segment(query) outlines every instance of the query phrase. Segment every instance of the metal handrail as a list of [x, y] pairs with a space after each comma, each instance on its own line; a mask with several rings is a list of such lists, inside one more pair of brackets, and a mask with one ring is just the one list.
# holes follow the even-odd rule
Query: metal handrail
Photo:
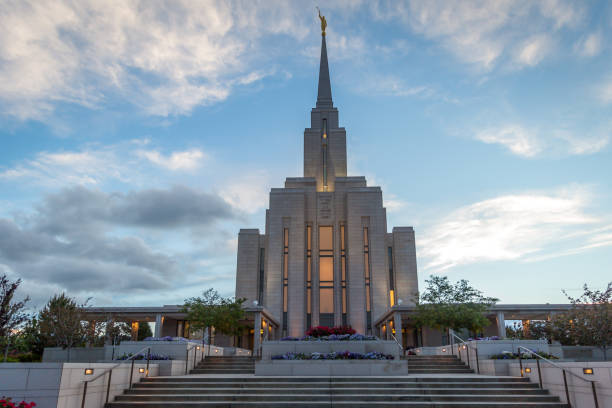
[[[453, 338], [459, 339], [458, 340], [462, 343], [463, 343], [466, 348], [467, 358], [466, 356], [468, 367], [471, 368], [470, 358], [469, 353], [469, 349], [472, 348], [475, 352], [477, 373], [480, 374], [479, 363], [478, 348], [471, 345], [464, 340], [453, 332], [450, 332], [451, 336], [451, 352], [453, 349]], [[461, 353], [460, 349], [459, 344], [457, 344], [457, 348], [459, 359], [461, 359]]]
[[[110, 388], [112, 377], [112, 370], [117, 367], [125, 363], [117, 363], [111, 367], [106, 369], [101, 373], [90, 379], [83, 381], [84, 385], [82, 401], [81, 408], [84, 408], [85, 406], [86, 397], [88, 384], [109, 373], [109, 378], [107, 387], [106, 398], [106, 403], [108, 403]], [[145, 350], [147, 350], [147, 365], [145, 373], [145, 376], [148, 376], [149, 370], [150, 347], [145, 347], [133, 355], [129, 357], [124, 361], [132, 360], [130, 375], [130, 382], [129, 386], [131, 389], [132, 383], [132, 379], [134, 363], [134, 358], [138, 356]]]
[[529, 354], [537, 356], [536, 363], [537, 363], [540, 388], [542, 388], [542, 380], [539, 359], [541, 359], [547, 362], [558, 369], [562, 370], [567, 403], [571, 408], [571, 404], [569, 396], [569, 391], [567, 383], [566, 372], [584, 381], [592, 383], [591, 385], [595, 406], [595, 408], [599, 408], [595, 384], [599, 381], [586, 378], [563, 367], [542, 356], [536, 352], [527, 348], [523, 346], [517, 346], [518, 351], [520, 370], [520, 374], [522, 378], [524, 376], [524, 372], [522, 362], [522, 358], [521, 354], [520, 349], [526, 350]]
[[401, 344], [397, 339], [394, 334], [391, 334], [391, 336], [399, 348], [400, 349], [400, 353], [401, 355], [404, 354], [404, 350], [402, 345]]
[[[188, 374], [189, 360], [189, 351], [197, 347], [200, 347], [200, 345], [196, 343], [197, 344], [193, 344], [190, 348], [188, 344], [187, 345], [186, 353], [185, 368], [185, 372], [186, 376]], [[197, 352], [194, 352], [194, 365], [193, 367], [195, 370], [196, 366]], [[203, 354], [203, 349], [202, 352]]]

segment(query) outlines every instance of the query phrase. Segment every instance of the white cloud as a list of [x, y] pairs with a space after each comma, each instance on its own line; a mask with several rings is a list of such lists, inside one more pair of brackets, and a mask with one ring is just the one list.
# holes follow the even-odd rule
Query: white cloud
[[44, 118], [52, 112], [57, 102], [75, 103], [89, 107], [98, 107], [111, 97], [118, 96], [142, 108], [146, 113], [163, 116], [187, 113], [196, 106], [213, 103], [225, 99], [234, 88], [262, 78], [253, 74], [252, 61], [258, 54], [253, 51], [262, 35], [281, 34], [303, 39], [310, 29], [305, 23], [306, 19], [291, 2], [276, 1], [263, 7], [258, 2], [224, 1], [195, 2], [186, 0], [169, 3], [140, 1], [84, 1], [54, 0], [44, 3], [25, 0], [3, 4], [0, 20], [0, 101], [4, 113], [21, 119]]
[[[601, 224], [603, 220], [587, 213], [587, 208], [591, 201], [591, 195], [587, 190], [575, 187], [571, 187], [556, 191], [546, 192], [531, 192], [520, 194], [502, 196], [482, 201], [457, 209], [426, 230], [419, 244], [419, 252], [427, 261], [425, 268], [440, 271], [455, 266], [481, 262], [503, 260], [528, 260], [545, 254], [550, 257], [563, 255], [564, 251], [557, 248], [564, 243], [570, 248], [580, 247], [573, 242], [564, 242], [564, 236], [587, 226]], [[602, 245], [608, 245], [612, 243], [601, 239], [593, 235], [586, 240], [594, 239]], [[589, 249], [585, 244], [583, 250]]]
[[592, 33], [578, 41], [574, 46], [574, 51], [578, 54], [585, 57], [592, 57], [598, 55], [601, 51], [603, 47], [603, 40], [601, 32]]
[[539, 35], [528, 39], [517, 49], [515, 56], [515, 60], [519, 65], [532, 66], [539, 64], [550, 51], [551, 47], [551, 39], [545, 35]]
[[488, 144], [500, 144], [515, 154], [522, 157], [531, 158], [547, 153], [565, 155], [581, 155], [597, 153], [602, 150], [609, 144], [610, 136], [606, 133], [600, 133], [590, 136], [582, 135], [578, 136], [566, 130], [551, 129], [546, 132], [534, 129], [529, 129], [516, 124], [511, 124], [504, 126], [486, 129], [476, 133], [475, 139]]
[[82, 151], [54, 153], [50, 152], [39, 152], [34, 159], [26, 161], [10, 169], [0, 172], [0, 180], [26, 180], [31, 182], [54, 186], [70, 184], [89, 185], [96, 185], [108, 178], [112, 178], [128, 182], [132, 173], [128, 164], [120, 161], [112, 149], [90, 149]]
[[234, 207], [238, 209], [251, 214], [267, 207], [270, 188], [271, 184], [269, 174], [263, 171], [248, 174], [244, 174], [234, 181], [230, 181], [220, 190], [219, 195]]
[[168, 156], [165, 156], [157, 151], [139, 151], [138, 155], [145, 158], [155, 164], [170, 170], [194, 170], [200, 167], [206, 156], [200, 149], [192, 149], [181, 152], [174, 152]]
[[[505, 55], [521, 65], [535, 65], [543, 58], [537, 52], [546, 50], [551, 41], [543, 39], [548, 32], [554, 34], [562, 28], [575, 26], [582, 18], [583, 13], [575, 3], [568, 1], [549, 1], [533, 2], [526, 0], [499, 0], [495, 1], [467, 0], [455, 2], [449, 2], [442, 0], [413, 0], [406, 2], [391, 1], [387, 2], [381, 1], [374, 6], [375, 17], [384, 20], [398, 19], [404, 22], [415, 32], [440, 43], [462, 60], [486, 70], [492, 69]], [[511, 51], [518, 47], [522, 49], [513, 55]]]
[[476, 135], [476, 139], [489, 144], [497, 143], [502, 145], [509, 149], [514, 154], [525, 157], [532, 157], [538, 154], [542, 149], [536, 137], [529, 131], [517, 125], [511, 125], [499, 128], [483, 130]]

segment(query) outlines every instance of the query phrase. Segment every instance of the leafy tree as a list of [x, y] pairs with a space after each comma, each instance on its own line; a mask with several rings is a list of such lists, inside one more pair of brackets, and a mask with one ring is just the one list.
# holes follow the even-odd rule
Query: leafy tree
[[139, 324], [137, 338], [138, 341], [141, 341], [148, 337], [152, 337], [153, 335], [150, 325], [148, 322], [139, 322]]
[[28, 354], [30, 352], [32, 360], [37, 361], [41, 359], [45, 346], [43, 337], [41, 335], [39, 322], [35, 314], [26, 323], [20, 331], [16, 339], [15, 346], [19, 352]]
[[432, 327], [447, 332], [451, 329], [458, 331], [465, 329], [477, 333], [490, 323], [484, 314], [499, 299], [483, 296], [482, 292], [470, 286], [468, 280], [460, 280], [454, 284], [449, 281], [448, 277], [432, 275], [426, 282], [427, 286], [425, 291], [417, 297], [418, 301], [416, 306], [415, 325], [419, 327]]
[[41, 334], [45, 340], [45, 343], [52, 346], [61, 347], [68, 350], [68, 359], [70, 356], [70, 349], [76, 346], [84, 343], [88, 335], [83, 310], [86, 304], [79, 304], [73, 299], [63, 293], [60, 295], [54, 295], [44, 307], [39, 314], [39, 321]]
[[125, 340], [126, 341], [131, 340], [131, 326], [123, 321], [118, 323], [111, 321], [107, 322], [105, 327], [108, 327], [104, 337], [108, 336], [112, 344], [118, 344]]
[[[563, 292], [566, 296], [572, 305], [571, 310], [563, 315], [557, 317], [557, 332], [562, 332], [575, 344], [596, 346], [603, 351], [604, 359], [607, 359], [607, 349], [611, 346], [612, 340], [612, 282], [609, 282], [605, 290], [591, 290], [586, 283], [583, 287], [583, 294], [576, 298], [571, 297], [564, 290]], [[563, 326], [559, 327], [562, 322]]]
[[0, 278], [0, 342], [5, 349], [4, 360], [6, 361], [8, 350], [10, 346], [11, 339], [16, 329], [28, 319], [28, 315], [24, 311], [25, 305], [29, 300], [29, 296], [19, 302], [15, 302], [13, 298], [17, 289], [21, 283], [21, 279], [11, 282], [5, 273]]
[[[190, 327], [194, 330], [203, 330], [214, 327], [216, 331], [228, 335], [239, 335], [244, 328], [240, 321], [246, 316], [242, 306], [245, 300], [241, 298], [237, 299], [230, 297], [224, 298], [215, 290], [211, 288], [202, 293], [202, 297], [193, 297], [186, 300], [182, 310], [187, 313], [187, 319], [190, 323]], [[208, 338], [208, 345], [210, 345], [211, 341], [210, 336]]]

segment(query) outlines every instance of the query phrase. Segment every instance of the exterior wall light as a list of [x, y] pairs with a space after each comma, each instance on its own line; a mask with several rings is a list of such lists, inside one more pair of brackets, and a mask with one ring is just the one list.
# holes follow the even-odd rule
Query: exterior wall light
[[465, 350], [467, 348], [466, 344], [465, 346], [464, 344], [462, 348]]
[[216, 349], [214, 351], [215, 353], [219, 353], [217, 352], [220, 350]]
[[531, 368], [530, 367], [526, 367], [525, 370], [526, 373], [531, 373]]
[[593, 375], [594, 373], [594, 372], [593, 368], [583, 368], [583, 373], [587, 375]]
[[143, 374], [141, 373], [145, 373], [145, 368], [139, 368], [138, 372], [139, 370], [139, 373]]
[[84, 374], [87, 375], [93, 375], [94, 371], [94, 369], [92, 368], [87, 368], [84, 370]]
[[196, 350], [200, 351], [198, 350], [200, 350], [200, 346], [196, 346]]
[[442, 352], [446, 353], [446, 351], [447, 351], [445, 347], [444, 349], [443, 347]]

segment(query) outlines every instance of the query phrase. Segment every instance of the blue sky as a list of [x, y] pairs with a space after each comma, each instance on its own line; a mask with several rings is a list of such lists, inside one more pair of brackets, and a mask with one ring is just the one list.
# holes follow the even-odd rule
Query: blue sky
[[[240, 227], [263, 229], [269, 188], [282, 186], [286, 176], [302, 176], [302, 137], [316, 98], [320, 34], [314, 1], [216, 2], [77, 2], [59, 1], [4, 1], [0, 10], [0, 272], [23, 279], [22, 293], [32, 295], [32, 306], [41, 306], [54, 292], [64, 291], [98, 305], [175, 305], [211, 286], [233, 295], [237, 233]], [[612, 6], [609, 2], [535, 1], [468, 1], [339, 1], [318, 3], [328, 20], [328, 48], [334, 101], [347, 132], [349, 175], [365, 175], [370, 185], [382, 186], [389, 227], [413, 225], [416, 232], [420, 284], [431, 274], [445, 274], [454, 280], [462, 278], [504, 303], [563, 303], [562, 288], [577, 296], [583, 283], [602, 288], [612, 277], [612, 57]]]

